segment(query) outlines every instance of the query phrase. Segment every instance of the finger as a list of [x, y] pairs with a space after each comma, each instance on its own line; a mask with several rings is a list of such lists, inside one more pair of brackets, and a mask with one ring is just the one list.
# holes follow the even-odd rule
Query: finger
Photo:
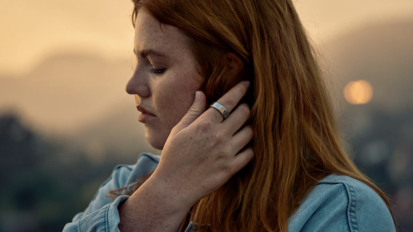
[[249, 125], [247, 125], [234, 135], [231, 140], [231, 147], [233, 154], [235, 154], [239, 153], [241, 149], [245, 147], [253, 138], [253, 130], [251, 126]]
[[[229, 113], [230, 113], [246, 93], [250, 84], [250, 82], [248, 81], [244, 81], [239, 83], [232, 88], [217, 101], [219, 103], [224, 106]], [[205, 112], [205, 116], [210, 118], [214, 121], [222, 122], [223, 120], [223, 115], [216, 109], [210, 108]]]
[[241, 128], [248, 119], [250, 116], [250, 110], [248, 105], [244, 103], [240, 105], [230, 114], [230, 116], [222, 123], [223, 127], [227, 128], [230, 134], [233, 135]]
[[234, 161], [233, 159], [231, 170], [235, 173], [242, 169], [244, 167], [251, 161], [254, 156], [253, 149], [250, 147], [247, 148], [235, 156]]
[[202, 91], [196, 91], [194, 101], [192, 105], [188, 111], [181, 120], [173, 129], [173, 133], [175, 134], [179, 132], [179, 131], [188, 126], [194, 121], [205, 111], [206, 105], [206, 98]]

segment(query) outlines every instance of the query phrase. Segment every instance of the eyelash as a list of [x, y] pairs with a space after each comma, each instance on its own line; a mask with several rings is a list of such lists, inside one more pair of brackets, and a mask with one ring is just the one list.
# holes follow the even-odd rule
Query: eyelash
[[164, 69], [150, 69], [150, 72], [154, 74], [158, 74], [159, 75], [164, 73], [166, 69], [167, 68], [162, 68]]
[[[163, 74], [166, 70], [166, 68], [160, 69], [154, 69], [152, 68], [148, 71], [151, 73], [156, 74], [154, 75], [159, 75]], [[136, 62], [137, 64], [137, 60], [136, 58]]]

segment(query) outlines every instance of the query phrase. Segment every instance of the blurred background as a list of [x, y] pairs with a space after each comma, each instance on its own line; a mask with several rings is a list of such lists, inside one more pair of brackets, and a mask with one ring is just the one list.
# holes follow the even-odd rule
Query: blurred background
[[[160, 154], [145, 142], [143, 126], [138, 122], [133, 96], [126, 95], [125, 86], [133, 71], [133, 30], [130, 18], [133, 6], [131, 1], [108, 0], [68, 1], [44, 0], [0, 0], [0, 228], [0, 232], [43, 231], [61, 231], [65, 223], [69, 222], [76, 213], [85, 209], [101, 183], [108, 178], [115, 166], [122, 163], [133, 164], [142, 151]], [[348, 0], [344, 1], [318, 0], [296, 0], [295, 4], [319, 57], [334, 99], [336, 112], [344, 138], [348, 143], [348, 149], [359, 168], [387, 193], [393, 204], [400, 231], [413, 231], [413, 90], [413, 0]]]

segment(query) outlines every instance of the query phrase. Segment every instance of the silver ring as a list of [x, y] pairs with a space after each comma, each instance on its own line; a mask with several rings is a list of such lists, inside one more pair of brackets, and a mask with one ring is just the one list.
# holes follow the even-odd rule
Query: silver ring
[[219, 103], [217, 102], [215, 102], [211, 105], [209, 106], [212, 107], [219, 111], [222, 115], [224, 117], [224, 121], [229, 115], [229, 113], [224, 106], [223, 106]]

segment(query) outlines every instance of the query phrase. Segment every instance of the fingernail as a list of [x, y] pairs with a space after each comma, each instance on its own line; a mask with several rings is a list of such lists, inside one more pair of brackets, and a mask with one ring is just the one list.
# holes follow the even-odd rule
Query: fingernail
[[245, 81], [244, 84], [244, 85], [247, 89], [250, 85], [250, 81]]
[[199, 102], [200, 98], [200, 94], [199, 91], [196, 91], [195, 94], [195, 102]]

